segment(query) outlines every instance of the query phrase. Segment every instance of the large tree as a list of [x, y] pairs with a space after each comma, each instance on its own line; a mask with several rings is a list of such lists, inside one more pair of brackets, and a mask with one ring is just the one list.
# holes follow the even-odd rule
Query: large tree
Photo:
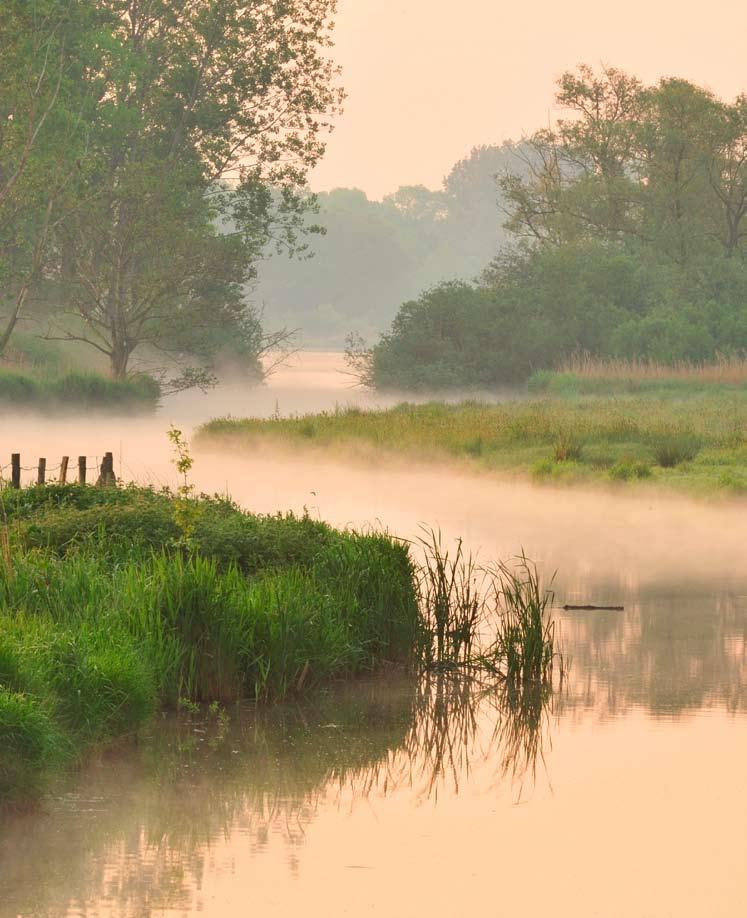
[[80, 36], [85, 33], [85, 14], [73, 0], [9, 0], [0, 6], [0, 207], [0, 357], [5, 351], [26, 307], [30, 292], [37, 286], [48, 252], [48, 245], [54, 226], [62, 219], [61, 195], [75, 163], [86, 101], [82, 89], [78, 59], [81, 51]]
[[708, 91], [683, 80], [667, 78], [650, 87], [614, 68], [604, 68], [599, 74], [584, 66], [561, 77], [555, 102], [567, 113], [551, 129], [538, 132], [531, 139], [526, 162], [530, 176], [512, 175], [502, 181], [511, 216], [509, 228], [517, 235], [535, 242], [558, 245], [603, 239], [647, 251], [684, 267], [695, 259], [745, 254], [747, 234], [747, 101], [743, 95], [730, 104], [719, 100]]
[[48, 336], [83, 341], [107, 355], [115, 377], [127, 375], [133, 353], [144, 344], [177, 360], [186, 353], [207, 358], [218, 329], [230, 327], [234, 335], [256, 336], [257, 316], [243, 298], [244, 285], [253, 276], [256, 257], [269, 240], [295, 250], [308, 197], [302, 193], [307, 173], [324, 151], [324, 135], [342, 99], [334, 67], [329, 58], [334, 0], [102, 0], [93, 5], [97, 19], [84, 78], [96, 104], [87, 127], [87, 147], [68, 189], [68, 217], [56, 231], [57, 279], [67, 318], [55, 320]]

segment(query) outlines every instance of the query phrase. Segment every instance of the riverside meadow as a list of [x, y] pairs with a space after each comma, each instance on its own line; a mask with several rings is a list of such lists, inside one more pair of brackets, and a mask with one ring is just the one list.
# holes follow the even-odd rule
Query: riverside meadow
[[536, 372], [525, 389], [508, 393], [502, 401], [482, 401], [479, 396], [455, 403], [434, 400], [423, 404], [404, 402], [384, 410], [342, 406], [309, 415], [266, 418], [217, 418], [200, 426], [194, 444], [203, 450], [226, 446], [249, 450], [258, 439], [266, 438], [274, 445], [303, 445], [313, 449], [343, 451], [359, 456], [380, 451], [422, 461], [455, 461], [490, 472], [519, 475], [554, 484], [621, 485], [664, 488], [698, 496], [747, 494], [747, 374], [743, 360], [733, 360], [705, 366], [681, 365], [669, 367], [654, 364], [619, 361], [578, 361], [557, 371]]

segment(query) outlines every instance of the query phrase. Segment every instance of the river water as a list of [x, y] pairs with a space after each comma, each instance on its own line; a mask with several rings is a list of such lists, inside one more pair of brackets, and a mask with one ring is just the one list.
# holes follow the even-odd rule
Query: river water
[[[438, 465], [364, 459], [355, 462], [261, 445], [249, 455], [197, 454], [193, 480], [205, 491], [228, 491], [250, 510], [305, 509], [337, 525], [381, 525], [407, 538], [417, 537], [421, 523], [440, 527], [446, 540], [460, 535], [486, 559], [527, 551], [556, 591], [555, 617], [570, 670], [565, 685], [551, 697], [515, 699], [499, 691], [442, 679], [416, 681], [395, 672], [322, 691], [304, 701], [265, 709], [247, 705], [230, 711], [228, 720], [184, 712], [159, 718], [140, 738], [97, 753], [81, 772], [62, 781], [36, 811], [4, 817], [0, 830], [0, 916], [234, 916], [255, 915], [516, 916], [741, 916], [747, 914], [747, 576], [744, 563], [747, 516], [744, 505], [706, 504], [666, 496], [553, 490]], [[159, 484], [174, 481], [165, 430], [172, 421], [189, 433], [194, 422], [213, 415], [317, 410], [366, 398], [344, 388], [335, 359], [312, 354], [259, 391], [229, 390], [170, 403], [150, 422], [103, 419], [13, 420], [7, 448], [31, 456], [113, 452], [123, 475]], [[624, 604], [625, 612], [564, 612], [565, 603]]]

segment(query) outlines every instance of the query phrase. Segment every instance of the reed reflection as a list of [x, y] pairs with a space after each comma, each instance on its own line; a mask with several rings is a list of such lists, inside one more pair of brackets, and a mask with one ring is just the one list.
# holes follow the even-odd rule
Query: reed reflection
[[85, 791], [58, 796], [43, 813], [15, 814], [0, 829], [0, 855], [5, 893], [0, 904], [1, 916], [58, 916], [104, 912], [118, 916], [145, 915], [164, 909], [190, 909], [221, 845], [240, 845], [254, 857], [281, 857], [292, 872], [297, 869], [306, 836], [321, 811], [344, 800], [373, 806], [394, 794], [437, 802], [439, 795], [460, 793], [476, 766], [491, 768], [491, 780], [526, 781], [548, 748], [553, 693], [509, 692], [504, 684], [489, 685], [441, 672], [416, 681], [400, 675], [321, 692], [313, 702], [270, 709], [253, 708], [232, 712], [229, 718], [185, 712], [162, 722], [133, 749], [111, 751], [89, 766], [75, 783]]

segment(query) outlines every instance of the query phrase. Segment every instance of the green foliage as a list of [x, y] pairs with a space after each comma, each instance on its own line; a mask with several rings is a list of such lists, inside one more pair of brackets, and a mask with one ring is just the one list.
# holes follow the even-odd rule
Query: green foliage
[[638, 479], [645, 479], [651, 477], [652, 471], [650, 466], [647, 463], [625, 459], [610, 466], [609, 473], [611, 479], [617, 481], [628, 481]]
[[653, 441], [653, 451], [656, 463], [663, 468], [672, 468], [683, 462], [693, 460], [702, 446], [699, 439], [691, 434], [674, 431], [669, 431]]
[[270, 242], [291, 253], [303, 248], [304, 214], [315, 206], [305, 178], [324, 152], [323, 136], [343, 97], [329, 56], [335, 0], [272, 0], [247, 6], [239, 0], [194, 0], [187, 16], [177, 0], [158, 0], [145, 6], [113, 0], [40, 0], [4, 3], [0, 15], [0, 44], [4, 51], [0, 77], [0, 319], [0, 355], [26, 311], [32, 292], [51, 338], [74, 341], [107, 357], [114, 378], [125, 379], [134, 352], [147, 344], [169, 354], [167, 363], [207, 372], [218, 357], [229, 358], [251, 378], [262, 377], [260, 356], [284, 334], [265, 335], [260, 314], [246, 299], [245, 286], [254, 279], [256, 263]]
[[[500, 181], [514, 244], [502, 248], [477, 283], [443, 283], [402, 304], [389, 329], [371, 350], [361, 380], [380, 389], [479, 389], [521, 383], [538, 371], [560, 366], [577, 354], [652, 360], [664, 363], [713, 361], [719, 355], [743, 354], [747, 349], [747, 243], [745, 197], [747, 190], [747, 104], [742, 96], [730, 104], [683, 80], [667, 79], [652, 87], [610, 67], [597, 74], [585, 67], [561, 77], [556, 102], [571, 115], [533, 137], [522, 150], [523, 169]], [[542, 392], [546, 382], [536, 375], [531, 384]], [[555, 377], [552, 385], [561, 386], [570, 381]]]
[[185, 546], [175, 515], [176, 496], [137, 487], [104, 489], [55, 485], [0, 493], [12, 546], [6, 562], [0, 565], [0, 800], [34, 791], [49, 770], [82, 754], [91, 744], [135, 730], [159, 704], [227, 702], [243, 697], [273, 699], [304, 690], [330, 677], [356, 674], [385, 660], [408, 661], [419, 626], [413, 567], [406, 546], [383, 534], [342, 533], [306, 517], [259, 517], [244, 513], [226, 500], [189, 496], [198, 518], [189, 544]]
[[0, 370], [0, 406], [7, 409], [23, 409], [31, 407], [45, 411], [72, 411], [98, 408], [125, 411], [151, 411], [155, 409], [160, 397], [160, 385], [152, 378], [142, 374], [119, 381], [94, 373], [68, 372], [59, 377], [31, 375], [25, 373]]

